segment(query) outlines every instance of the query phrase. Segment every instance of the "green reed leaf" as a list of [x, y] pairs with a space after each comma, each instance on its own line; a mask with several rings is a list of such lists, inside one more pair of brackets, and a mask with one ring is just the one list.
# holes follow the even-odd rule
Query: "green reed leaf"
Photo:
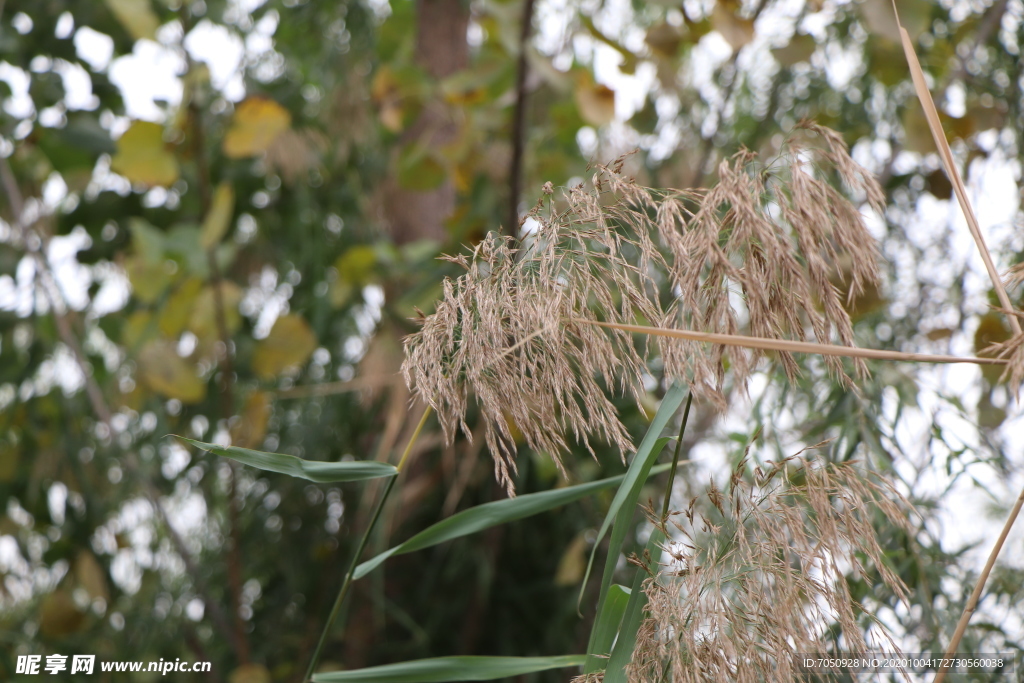
[[[621, 619], [621, 626], [604, 675], [604, 683], [628, 683], [625, 668], [632, 656], [636, 644], [638, 631], [643, 621], [648, 598], [642, 587], [643, 582], [649, 574], [641, 568], [637, 568], [628, 601]], [[660, 529], [654, 528], [646, 546], [646, 554], [650, 555], [650, 569], [656, 572], [662, 552], [661, 545], [665, 540], [665, 535]]]
[[618, 584], [614, 584], [609, 588], [605, 603], [606, 607], [602, 613], [603, 619], [595, 623], [593, 634], [593, 647], [595, 655], [607, 655], [611, 650], [627, 607], [631, 594], [631, 589]]
[[567, 655], [547, 657], [493, 657], [479, 656], [445, 657], [417, 660], [347, 671], [340, 671], [316, 674], [312, 678], [314, 683], [417, 683], [439, 683], [451, 681], [473, 681], [492, 680], [542, 671], [583, 665], [585, 655]]
[[615, 618], [606, 607], [606, 596], [611, 583], [622, 545], [634, 514], [641, 488], [650, 476], [652, 465], [670, 439], [659, 437], [671, 417], [682, 404], [687, 392], [686, 385], [674, 385], [666, 394], [631, 464], [628, 472], [613, 501], [595, 541], [581, 589], [580, 600], [590, 574], [597, 549], [608, 528], [613, 527], [598, 600], [598, 610], [588, 647], [588, 658], [584, 673], [593, 673], [602, 669], [605, 661], [595, 655], [602, 654], [597, 648], [596, 634], [613, 627], [610, 622]]
[[[501, 524], [524, 518], [568, 504], [597, 492], [620, 484], [628, 474], [618, 476], [578, 485], [523, 495], [479, 505], [462, 511], [433, 525], [402, 543], [360, 564], [353, 575], [357, 580], [374, 570], [391, 556], [409, 553], [436, 545], [446, 541], [475, 533]], [[656, 468], [662, 472], [668, 466]]]
[[305, 460], [287, 454], [271, 453], [236, 447], [225, 447], [198, 441], [175, 435], [179, 439], [205, 451], [243, 463], [261, 470], [279, 473], [320, 483], [351, 482], [393, 476], [397, 474], [397, 470], [393, 465], [374, 461], [352, 461], [330, 462]]

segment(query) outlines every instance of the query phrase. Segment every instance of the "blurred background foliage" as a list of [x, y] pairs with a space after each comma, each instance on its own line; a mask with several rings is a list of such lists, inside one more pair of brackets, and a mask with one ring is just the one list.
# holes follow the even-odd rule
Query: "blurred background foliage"
[[[838, 130], [889, 191], [890, 209], [873, 224], [886, 260], [886, 285], [850, 303], [861, 345], [970, 354], [1009, 335], [960, 234], [964, 232], [909, 79], [888, 0], [633, 0], [336, 0], [8, 0], [0, 3], [0, 539], [0, 678], [11, 679], [16, 654], [95, 653], [102, 659], [210, 660], [215, 681], [299, 681], [378, 486], [326, 487], [242, 469], [164, 438], [171, 433], [318, 459], [392, 459], [411, 433], [409, 396], [398, 376], [402, 338], [431, 307], [451, 266], [434, 257], [476, 243], [492, 230], [513, 234], [546, 181], [562, 187], [585, 180], [589, 166], [636, 148], [626, 165], [646, 185], [688, 187], [714, 183], [716, 163], [745, 146], [770, 158], [794, 123], [806, 116]], [[1015, 477], [1013, 401], [996, 373], [879, 365], [857, 391], [843, 390], [810, 358], [800, 382], [788, 385], [773, 366], [725, 419], [698, 405], [686, 442], [711, 462], [735, 464], [754, 429], [766, 428], [753, 454], [762, 462], [832, 437], [831, 458], [863, 458], [898, 481], [922, 512], [915, 536], [888, 529], [886, 548], [919, 607], [901, 609], [875, 576], [849, 577], [852, 593], [920, 650], [942, 649], [973, 585], [969, 548], [943, 541], [942, 498], [966, 478], [997, 512], [1007, 498], [991, 484]], [[446, 654], [548, 655], [584, 651], [591, 614], [576, 615], [577, 589], [607, 495], [392, 561], [358, 586], [328, 644], [324, 666], [348, 668]], [[1023, 98], [1019, 60], [1024, 4], [1019, 0], [906, 0], [899, 3], [971, 186], [994, 204], [979, 203], [1002, 268], [1022, 260], [1024, 238], [1018, 211]], [[502, 496], [479, 440], [447, 446], [427, 433], [371, 545], [377, 552], [458, 509]], [[962, 650], [992, 652], [1021, 646], [1021, 566], [1000, 567]], [[522, 449], [518, 490], [526, 493], [563, 484], [549, 458]], [[622, 472], [616, 453], [571, 460], [574, 482]], [[645, 411], [625, 400], [619, 406], [635, 436], [643, 433], [660, 391], [655, 364]], [[707, 467], [684, 468], [679, 501], [707, 481]], [[561, 680], [564, 673], [527, 676], [523, 680]], [[1005, 555], [1022, 555], [1017, 535]]]

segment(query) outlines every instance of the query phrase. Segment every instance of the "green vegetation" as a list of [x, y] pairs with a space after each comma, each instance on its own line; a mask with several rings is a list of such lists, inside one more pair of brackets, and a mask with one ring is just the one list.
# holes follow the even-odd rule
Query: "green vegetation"
[[791, 654], [803, 646], [841, 653], [887, 642], [917, 652], [1020, 652], [1024, 575], [1016, 526], [981, 575], [977, 569], [1019, 510], [1020, 400], [1024, 369], [1020, 179], [1024, 109], [1019, 63], [1024, 11], [1020, 2], [898, 2], [903, 34], [887, 0], [803, 0], [561, 3], [545, 0], [0, 0], [0, 680], [14, 679], [19, 655], [95, 654], [99, 660], [212, 661], [210, 680], [249, 683], [319, 681], [628, 681], [791, 680]]

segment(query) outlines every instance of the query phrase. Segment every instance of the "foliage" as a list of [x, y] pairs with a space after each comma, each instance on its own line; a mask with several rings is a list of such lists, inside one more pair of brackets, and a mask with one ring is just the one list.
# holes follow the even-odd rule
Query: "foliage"
[[[888, 2], [537, 3], [528, 42], [522, 196], [509, 197], [523, 4], [508, 0], [393, 2], [270, 0], [6, 0], [0, 14], [0, 640], [0, 679], [12, 677], [17, 654], [96, 653], [100, 659], [211, 660], [215, 679], [299, 681], [384, 481], [312, 483], [187, 449], [165, 434], [289, 458], [290, 465], [385, 471], [412, 432], [408, 390], [397, 380], [403, 337], [416, 330], [458, 268], [434, 256], [480, 246], [490, 230], [510, 235], [509, 204], [524, 218], [546, 182], [575, 189], [589, 173], [588, 159], [612, 159], [637, 146], [622, 169], [642, 187], [681, 187], [681, 198], [724, 177], [760, 181], [723, 162], [745, 148], [769, 161], [779, 155], [798, 120], [811, 119], [840, 132], [855, 159], [876, 175], [888, 204], [867, 223], [883, 257], [880, 281], [859, 277], [854, 263], [824, 255], [855, 345], [965, 355], [1005, 341], [1017, 374], [963, 373], [944, 386], [935, 370], [872, 362], [854, 387], [833, 381], [819, 358], [796, 356], [792, 382], [773, 351], [751, 368], [752, 403], [746, 404], [727, 366], [718, 391], [727, 417], [717, 423], [705, 402], [697, 402], [684, 450], [703, 463], [712, 455], [736, 464], [751, 433], [766, 425], [751, 464], [787, 457], [804, 445], [835, 437], [829, 459], [860, 459], [911, 498], [924, 517], [910, 531], [879, 522], [879, 546], [918, 610], [903, 611], [875, 568], [849, 580], [851, 595], [928, 650], [944, 648], [976, 577], [968, 550], [940, 542], [936, 508], [964, 483], [997, 484], [1013, 475], [1009, 439], [1017, 425], [1010, 381], [1019, 384], [1020, 340], [988, 307], [991, 298], [946, 212], [952, 194], [914, 92]], [[356, 586], [328, 640], [322, 671], [450, 656], [551, 657], [585, 650], [602, 592], [617, 629], [639, 572], [618, 559], [645, 548], [649, 527], [630, 505], [616, 507], [603, 589], [584, 586], [584, 620], [575, 613], [590, 550], [607, 557], [594, 533], [614, 496], [604, 487], [575, 504], [392, 558]], [[912, 0], [899, 7], [941, 109], [939, 116], [970, 186], [1020, 163], [1018, 133], [1024, 122], [1017, 65], [1024, 11], [1016, 0], [978, 4]], [[560, 472], [520, 427], [467, 403], [464, 435], [423, 434], [368, 546], [368, 558], [502, 495], [480, 450], [488, 423], [502, 431], [519, 471], [507, 475], [522, 498], [559, 492]], [[624, 472], [618, 445], [641, 442], [664, 395], [665, 361], [656, 352], [645, 360], [629, 401], [598, 387], [619, 425], [611, 436], [588, 432], [594, 457], [565, 440], [562, 463], [572, 485], [592, 486]], [[999, 566], [962, 650], [1019, 649], [1020, 576]], [[1000, 269], [1022, 261], [1019, 222], [1015, 198], [1009, 210], [984, 224]], [[680, 469], [676, 498], [707, 480], [704, 468]], [[646, 476], [628, 477], [636, 501], [663, 494]], [[239, 58], [228, 67], [203, 49], [212, 44]], [[537, 671], [525, 680], [565, 680], [567, 670]], [[549, 199], [555, 216], [570, 207], [560, 193]], [[720, 204], [707, 223], [721, 227], [729, 206]], [[671, 280], [657, 280], [657, 296], [671, 297]]]

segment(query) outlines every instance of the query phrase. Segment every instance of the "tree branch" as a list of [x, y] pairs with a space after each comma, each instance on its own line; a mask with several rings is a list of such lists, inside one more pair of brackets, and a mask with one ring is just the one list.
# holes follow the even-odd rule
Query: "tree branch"
[[522, 162], [525, 149], [526, 125], [526, 103], [528, 95], [526, 85], [529, 65], [527, 55], [532, 26], [534, 0], [524, 0], [523, 12], [521, 24], [516, 82], [516, 99], [513, 117], [512, 139], [513, 147], [509, 173], [510, 195], [509, 217], [506, 233], [514, 237], [518, 236], [519, 220], [518, 204], [521, 191], [522, 177]]

